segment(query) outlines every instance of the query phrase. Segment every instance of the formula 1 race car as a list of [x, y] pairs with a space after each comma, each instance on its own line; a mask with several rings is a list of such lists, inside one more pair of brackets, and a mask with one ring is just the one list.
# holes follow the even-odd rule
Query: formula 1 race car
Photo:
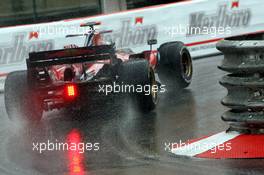
[[[66, 46], [64, 49], [41, 52], [35, 52], [29, 53], [29, 57], [26, 61], [28, 70], [12, 72], [7, 76], [5, 84], [5, 106], [10, 119], [14, 119], [22, 115], [26, 120], [33, 121], [40, 121], [42, 117], [43, 112], [63, 108], [86, 109], [98, 100], [103, 104], [104, 102], [103, 98], [109, 95], [105, 93], [113, 94], [117, 91], [124, 91], [123, 87], [130, 87], [125, 93], [135, 97], [138, 103], [138, 107], [143, 111], [150, 111], [154, 109], [157, 102], [158, 92], [163, 84], [170, 86], [186, 87], [190, 84], [192, 76], [192, 60], [189, 52], [182, 42], [170, 42], [161, 45], [158, 50], [152, 50], [152, 45], [157, 43], [156, 39], [149, 40], [150, 50], [144, 51], [140, 53], [134, 53], [129, 49], [116, 49], [114, 43], [105, 43], [102, 38], [102, 34], [110, 31], [97, 31], [94, 26], [101, 24], [98, 22], [89, 22], [81, 25], [81, 27], [88, 27], [91, 29], [85, 34], [69, 35], [65, 37], [85, 36], [86, 39], [84, 47], [79, 47], [75, 45]], [[161, 77], [162, 82], [156, 79], [157, 74]], [[118, 84], [118, 90], [114, 89]], [[149, 93], [143, 92], [148, 89]]]

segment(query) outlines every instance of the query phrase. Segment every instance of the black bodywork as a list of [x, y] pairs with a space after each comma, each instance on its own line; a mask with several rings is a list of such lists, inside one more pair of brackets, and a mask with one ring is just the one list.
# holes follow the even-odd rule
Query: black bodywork
[[[58, 109], [69, 106], [73, 107], [77, 107], [83, 104], [89, 105], [89, 101], [93, 101], [95, 103], [96, 100], [100, 100], [100, 96], [105, 96], [104, 94], [99, 92], [99, 85], [104, 85], [111, 84], [115, 81], [117, 81], [118, 69], [120, 65], [121, 61], [116, 57], [115, 52], [115, 45], [102, 45], [100, 46], [95, 46], [76, 48], [67, 49], [43, 52], [34, 52], [29, 54], [29, 58], [27, 60], [28, 81], [34, 92], [38, 94], [39, 101], [42, 103], [43, 101], [43, 109], [47, 111], [47, 110]], [[53, 81], [50, 76], [49, 71], [50, 66], [59, 65], [63, 65], [67, 64], [70, 65], [78, 63], [93, 63], [97, 61], [103, 61], [105, 60], [109, 60], [108, 64], [105, 64], [101, 70], [92, 79], [86, 80], [60, 81]], [[74, 84], [76, 87], [78, 93], [74, 99], [67, 98], [65, 95], [65, 86], [75, 83]], [[85, 70], [83, 73], [85, 74]]]

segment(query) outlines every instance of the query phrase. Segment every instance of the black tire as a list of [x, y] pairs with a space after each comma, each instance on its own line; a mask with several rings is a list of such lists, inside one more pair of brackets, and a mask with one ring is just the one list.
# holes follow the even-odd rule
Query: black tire
[[141, 85], [143, 87], [150, 87], [150, 88], [146, 90], [150, 92], [140, 92], [128, 93], [130, 97], [135, 97], [138, 107], [141, 112], [148, 112], [154, 109], [157, 103], [158, 98], [157, 93], [157, 89], [152, 88], [155, 84], [157, 88], [157, 83], [155, 77], [153, 69], [150, 66], [148, 61], [143, 59], [139, 59], [133, 60], [135, 59], [124, 62], [123, 62], [120, 67], [119, 74], [119, 83], [121, 83], [124, 85], [133, 85], [136, 87], [137, 85]]
[[162, 83], [164, 82], [166, 86], [172, 87], [176, 87], [185, 88], [189, 86], [191, 82], [193, 72], [192, 59], [188, 50], [184, 44], [184, 43], [177, 41], [175, 42], [171, 42], [162, 44], [158, 49], [159, 53], [159, 60], [157, 68], [158, 73], [161, 78]]
[[31, 89], [27, 80], [27, 72], [25, 71], [18, 71], [8, 74], [8, 75], [5, 81], [5, 105], [8, 116], [12, 121], [20, 121], [24, 122], [26, 119], [26, 122], [38, 122], [41, 120], [43, 111], [42, 105], [41, 105], [39, 100], [38, 99], [38, 95]]

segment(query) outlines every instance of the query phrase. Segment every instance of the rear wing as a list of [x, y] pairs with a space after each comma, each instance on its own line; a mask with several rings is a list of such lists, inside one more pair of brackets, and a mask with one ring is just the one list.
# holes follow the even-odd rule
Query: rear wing
[[28, 68], [41, 67], [45, 67], [54, 65], [71, 64], [89, 62], [91, 61], [106, 60], [113, 58], [115, 53], [114, 45], [101, 45], [99, 46], [83, 47], [58, 50], [39, 52], [35, 52], [29, 53], [29, 58], [25, 61], [27, 61], [27, 66]]

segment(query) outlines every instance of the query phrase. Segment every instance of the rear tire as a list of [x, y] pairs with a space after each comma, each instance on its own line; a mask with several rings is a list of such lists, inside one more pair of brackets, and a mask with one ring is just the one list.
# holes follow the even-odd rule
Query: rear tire
[[27, 72], [25, 71], [17, 71], [9, 74], [8, 75], [5, 82], [5, 105], [8, 116], [12, 121], [18, 120], [19, 121], [24, 120], [32, 122], [38, 122], [40, 121], [42, 117], [43, 109], [37, 94], [31, 89], [27, 80]]
[[124, 85], [134, 85], [136, 88], [138, 84], [142, 87], [149, 87], [148, 92], [143, 91], [141, 92], [137, 92], [131, 93], [130, 91], [129, 96], [132, 97], [137, 100], [136, 101], [138, 105], [139, 110], [142, 112], [148, 112], [154, 109], [157, 103], [158, 98], [157, 93], [157, 89], [151, 88], [155, 85], [157, 88], [157, 82], [156, 82], [153, 69], [150, 66], [148, 61], [143, 59], [140, 59], [136, 60], [130, 60], [121, 64], [120, 73], [119, 83], [121, 83]]
[[191, 82], [193, 72], [192, 59], [188, 50], [184, 44], [185, 43], [179, 42], [181, 41], [177, 41], [175, 42], [171, 42], [162, 44], [158, 49], [160, 58], [159, 57], [159, 62], [157, 67], [157, 71], [160, 77], [161, 77], [161, 81], [165, 83], [166, 86], [172, 87], [176, 87], [185, 88], [189, 86]]

